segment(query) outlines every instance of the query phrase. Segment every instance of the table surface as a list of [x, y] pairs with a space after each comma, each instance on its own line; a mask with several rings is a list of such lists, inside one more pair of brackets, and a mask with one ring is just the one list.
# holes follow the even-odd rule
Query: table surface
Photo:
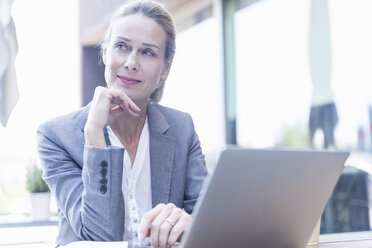
[[[356, 232], [348, 233], [330, 234], [320, 235], [319, 244], [315, 245], [308, 246], [305, 248], [355, 248], [353, 247], [362, 248], [372, 248], [372, 231], [368, 232]], [[101, 247], [114, 248], [118, 247], [123, 248], [130, 247], [127, 242], [96, 242], [82, 241], [78, 242], [74, 242], [60, 248], [84, 248], [88, 247], [90, 248]], [[172, 248], [177, 248], [176, 246]]]
[[316, 247], [321, 248], [352, 248], [356, 247], [361, 248], [371, 248], [372, 246], [372, 231], [369, 231], [365, 232], [352, 232], [348, 233], [330, 234], [320, 235], [319, 243], [318, 247], [317, 245], [313, 246], [307, 246], [307, 248], [312, 248]]

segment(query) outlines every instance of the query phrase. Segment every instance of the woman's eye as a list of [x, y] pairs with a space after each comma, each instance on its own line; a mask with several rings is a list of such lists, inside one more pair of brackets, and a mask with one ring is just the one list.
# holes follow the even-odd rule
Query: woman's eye
[[144, 49], [143, 54], [150, 56], [155, 56], [155, 53], [153, 51], [149, 50], [145, 50]]
[[117, 43], [116, 42], [115, 47], [121, 50], [127, 49], [128, 47], [126, 44], [122, 43]]

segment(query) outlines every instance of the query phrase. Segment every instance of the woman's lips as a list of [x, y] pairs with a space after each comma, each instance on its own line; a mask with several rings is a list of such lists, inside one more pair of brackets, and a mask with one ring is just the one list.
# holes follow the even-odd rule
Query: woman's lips
[[136, 79], [123, 76], [119, 76], [118, 74], [118, 78], [125, 84], [129, 85], [133, 85], [137, 84], [141, 82], [141, 80], [138, 80]]

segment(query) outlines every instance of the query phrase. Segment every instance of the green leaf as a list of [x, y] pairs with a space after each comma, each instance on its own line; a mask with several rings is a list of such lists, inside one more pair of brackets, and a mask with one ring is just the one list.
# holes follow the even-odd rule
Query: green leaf
[[48, 185], [45, 182], [42, 178], [42, 169], [41, 169], [35, 165], [33, 165], [27, 169], [26, 180], [26, 188], [30, 193], [45, 192], [50, 192]]

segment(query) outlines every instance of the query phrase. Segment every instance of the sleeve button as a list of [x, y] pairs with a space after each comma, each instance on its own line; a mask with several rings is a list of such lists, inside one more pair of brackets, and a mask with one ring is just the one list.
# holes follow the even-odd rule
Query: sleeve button
[[108, 162], [105, 160], [104, 159], [101, 163], [101, 165], [103, 168], [107, 168], [108, 166]]
[[104, 194], [107, 192], [107, 188], [106, 185], [104, 185], [100, 187], [100, 191], [103, 195]]
[[104, 177], [107, 175], [107, 169], [106, 168], [102, 168], [100, 172], [103, 178]]
[[106, 178], [102, 178], [100, 181], [101, 185], [106, 185], [107, 183], [107, 179]]

